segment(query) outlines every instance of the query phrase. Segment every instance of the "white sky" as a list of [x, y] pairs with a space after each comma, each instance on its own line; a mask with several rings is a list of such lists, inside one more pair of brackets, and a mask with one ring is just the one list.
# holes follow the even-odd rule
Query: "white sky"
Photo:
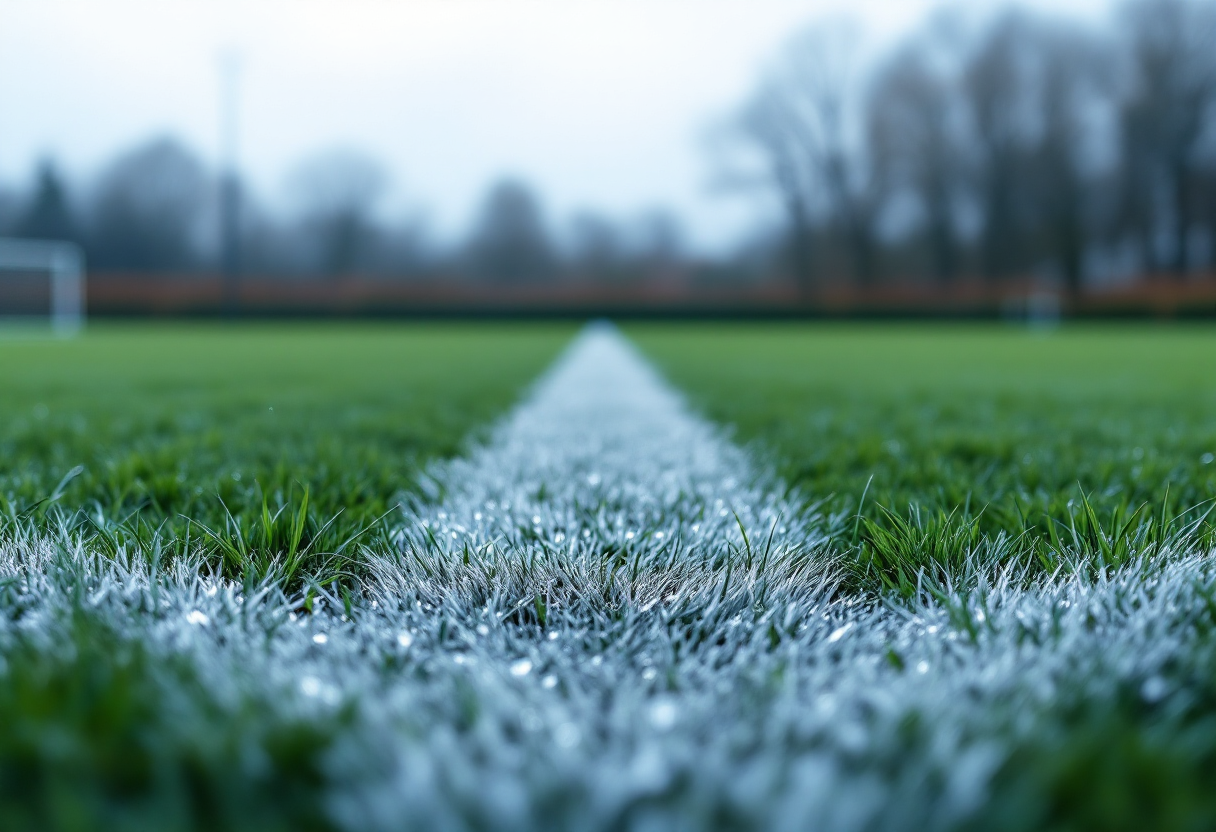
[[[219, 55], [234, 48], [243, 56], [240, 89], [240, 160], [244, 172], [264, 199], [281, 197], [285, 175], [308, 154], [336, 146], [361, 148], [393, 172], [395, 205], [425, 205], [440, 233], [461, 232], [490, 180], [506, 172], [522, 176], [540, 189], [552, 220], [560, 222], [571, 209], [592, 205], [618, 217], [661, 205], [679, 212], [693, 241], [709, 249], [733, 239], [754, 220], [757, 205], [709, 193], [711, 170], [701, 144], [706, 127], [744, 97], [767, 59], [799, 27], [821, 17], [851, 14], [863, 25], [875, 44], [889, 42], [913, 27], [938, 3], [928, 0], [285, 0], [0, 0], [0, 181], [21, 182], [37, 158], [50, 154], [76, 176], [88, 176], [116, 152], [158, 132], [180, 136], [211, 164], [220, 155]], [[1097, 18], [1107, 6], [1105, 0], [1040, 0], [1039, 5]], [[995, 0], [971, 0], [966, 6], [996, 6]]]

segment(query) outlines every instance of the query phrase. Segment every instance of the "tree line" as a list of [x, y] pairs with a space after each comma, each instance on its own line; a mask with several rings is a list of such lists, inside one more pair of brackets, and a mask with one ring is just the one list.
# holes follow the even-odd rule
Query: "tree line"
[[[463, 277], [501, 283], [545, 282], [561, 278], [636, 281], [679, 266], [684, 253], [679, 221], [661, 208], [621, 221], [590, 210], [574, 213], [560, 234], [552, 230], [539, 194], [520, 178], [505, 178], [489, 186], [471, 228], [461, 239], [444, 245], [434, 240], [420, 211], [394, 221], [384, 219], [379, 209], [389, 187], [388, 173], [373, 158], [352, 150], [327, 150], [304, 162], [289, 177], [286, 188], [288, 208], [276, 212], [265, 207], [237, 181], [211, 171], [183, 142], [171, 137], [156, 137], [120, 153], [90, 182], [73, 186], [52, 161], [42, 161], [25, 190], [0, 188], [0, 236], [66, 240], [82, 245], [94, 273], [184, 275], [235, 270], [250, 275], [343, 280], [351, 275], [385, 278]], [[235, 188], [234, 218], [224, 218], [226, 188]]]
[[1019, 9], [977, 17], [963, 7], [942, 11], [884, 54], [868, 55], [860, 31], [846, 22], [822, 22], [802, 32], [777, 54], [749, 97], [721, 123], [710, 162], [721, 182], [775, 194], [784, 219], [779, 227], [764, 227], [733, 256], [713, 264], [690, 257], [676, 217], [660, 209], [623, 222], [593, 211], [574, 215], [556, 233], [535, 190], [517, 178], [490, 185], [472, 225], [460, 239], [438, 244], [420, 212], [391, 221], [380, 211], [390, 183], [384, 167], [359, 152], [334, 150], [310, 158], [289, 178], [287, 210], [271, 210], [235, 178], [211, 171], [185, 144], [170, 137], [154, 138], [122, 152], [87, 182], [69, 182], [52, 162], [44, 162], [24, 189], [0, 189], [0, 235], [74, 240], [84, 247], [93, 272], [177, 274], [223, 272], [336, 279], [353, 274], [388, 277], [461, 277], [509, 283], [570, 279], [643, 280], [664, 274], [792, 281], [809, 292], [837, 281], [867, 287], [901, 281], [948, 286], [967, 281], [1049, 280], [1072, 292], [1102, 282], [1216, 272], [1216, 3], [1211, 0], [1128, 0], [1101, 26]]
[[1206, 0], [1134, 0], [1119, 7], [1107, 26], [1091, 26], [1015, 8], [979, 21], [960, 10], [940, 12], [918, 31], [875, 61], [864, 62], [860, 35], [846, 22], [829, 22], [812, 27], [791, 41], [726, 127], [731, 153], [722, 165], [733, 183], [762, 182], [778, 197], [786, 223], [774, 249], [786, 271], [808, 289], [835, 278], [866, 285], [897, 278], [930, 281], [1048, 279], [1071, 291], [1099, 281], [1216, 271], [1216, 5]]

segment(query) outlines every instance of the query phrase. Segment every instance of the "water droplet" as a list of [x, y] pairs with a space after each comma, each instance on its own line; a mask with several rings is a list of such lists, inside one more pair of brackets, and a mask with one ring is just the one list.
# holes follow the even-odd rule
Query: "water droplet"
[[1150, 704], [1158, 702], [1165, 698], [1169, 692], [1169, 687], [1167, 682], [1160, 676], [1152, 676], [1144, 682], [1141, 688], [1141, 695], [1144, 700]]
[[547, 636], [548, 640], [553, 641], [557, 640], [559, 637], [559, 633], [555, 631], [551, 631]]
[[587, 480], [590, 486], [595, 486], [601, 482], [601, 478], [599, 474], [593, 473], [588, 476]]
[[628, 531], [625, 535], [625, 539], [627, 540], [631, 540], [635, 537], [635, 533], [632, 531]]
[[657, 671], [653, 668], [646, 668], [642, 674], [643, 679], [649, 681], [655, 679], [657, 675]]
[[827, 642], [830, 643], [834, 643], [838, 641], [853, 627], [853, 623], [849, 622], [835, 629], [828, 637]]
[[407, 632], [403, 632], [397, 635], [397, 642], [401, 648], [409, 648], [413, 642], [413, 638], [411, 634]]
[[324, 633], [317, 633], [313, 635], [312, 640], [314, 643], [319, 645], [328, 643], [328, 636]]
[[480, 635], [485, 636], [489, 634], [489, 627], [485, 624], [479, 624], [476, 628], [477, 633]]
[[192, 610], [186, 617], [187, 622], [193, 625], [204, 626], [208, 625], [210, 622], [209, 616], [198, 610]]
[[657, 730], [664, 731], [668, 730], [674, 726], [678, 718], [678, 710], [672, 697], [664, 696], [658, 698], [650, 705], [649, 716], [651, 723]]
[[557, 727], [554, 733], [554, 739], [556, 744], [562, 748], [572, 748], [579, 744], [580, 738], [580, 732], [575, 724], [568, 722], [562, 724]]
[[303, 694], [310, 697], [314, 697], [320, 694], [321, 690], [321, 683], [317, 678], [310, 676], [304, 676], [300, 682], [300, 689]]
[[551, 689], [556, 687], [558, 679], [555, 675], [550, 674], [545, 676], [542, 681], [542, 686], [547, 689]]
[[516, 677], [522, 677], [527, 675], [533, 669], [533, 663], [527, 659], [520, 659], [513, 662], [510, 666], [510, 674]]
[[917, 664], [916, 668], [918, 673], [925, 674], [929, 671], [929, 665], [927, 661], [922, 661]]
[[1216, 455], [1210, 452], [1204, 453], [1201, 457], [1201, 463], [1205, 465], [1212, 464], [1216, 459]]
[[660, 540], [664, 538], [664, 533], [660, 531], [656, 532], [654, 536], [656, 540]]

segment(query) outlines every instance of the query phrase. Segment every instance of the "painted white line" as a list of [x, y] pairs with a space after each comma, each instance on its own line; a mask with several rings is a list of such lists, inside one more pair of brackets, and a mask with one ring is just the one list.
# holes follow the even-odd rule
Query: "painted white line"
[[[756, 471], [747, 455], [724, 437], [720, 429], [699, 418], [613, 327], [595, 324], [584, 331], [536, 386], [532, 396], [498, 427], [490, 442], [467, 457], [434, 467], [432, 494], [443, 494], [440, 504], [414, 504], [406, 524], [406, 546], [453, 551], [490, 547], [525, 558], [530, 551], [561, 551], [568, 557], [603, 558], [605, 551], [622, 550], [645, 554], [678, 548], [681, 557], [710, 560], [753, 549], [753, 561], [821, 551], [825, 542], [820, 518], [805, 518], [782, 497], [777, 479]], [[811, 580], [811, 568], [800, 579]]]

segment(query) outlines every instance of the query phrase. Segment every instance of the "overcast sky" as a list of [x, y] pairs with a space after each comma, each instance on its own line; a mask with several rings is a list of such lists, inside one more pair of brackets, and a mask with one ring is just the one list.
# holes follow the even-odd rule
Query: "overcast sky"
[[[73, 175], [88, 176], [117, 151], [154, 134], [172, 133], [213, 164], [220, 148], [220, 55], [227, 50], [240, 53], [240, 157], [242, 170], [265, 200], [280, 199], [288, 171], [311, 153], [334, 147], [359, 147], [385, 163], [395, 184], [387, 211], [425, 205], [441, 234], [463, 229], [489, 180], [510, 172], [537, 185], [555, 222], [579, 207], [593, 206], [620, 217], [662, 205], [679, 212], [693, 241], [711, 249], [739, 235], [755, 218], [756, 204], [709, 193], [710, 168], [701, 144], [707, 127], [746, 95], [766, 61], [794, 31], [817, 18], [854, 15], [877, 48], [911, 29], [938, 3], [922, 0], [325, 0], [0, 0], [0, 182], [22, 183], [35, 159], [50, 154]], [[1100, 19], [1106, 0], [1041, 0], [1038, 5]], [[989, 0], [971, 0], [968, 7], [997, 5]]]

